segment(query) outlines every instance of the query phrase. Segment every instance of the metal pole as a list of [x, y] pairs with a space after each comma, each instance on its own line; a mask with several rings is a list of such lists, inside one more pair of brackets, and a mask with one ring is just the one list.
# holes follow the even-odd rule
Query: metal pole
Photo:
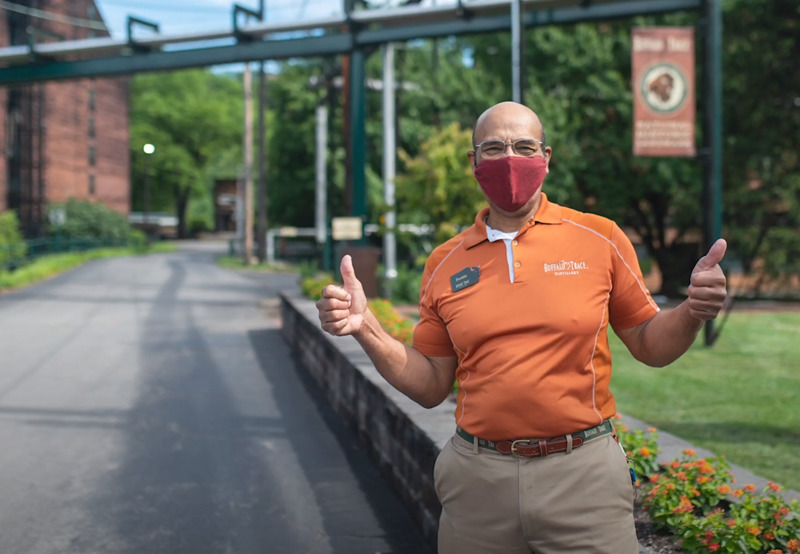
[[245, 167], [244, 206], [243, 222], [244, 226], [244, 246], [243, 250], [244, 264], [249, 265], [252, 257], [253, 237], [252, 221], [253, 217], [252, 203], [253, 197], [253, 154], [252, 149], [253, 143], [252, 130], [252, 78], [250, 66], [246, 63], [244, 69], [243, 79], [244, 97], [244, 163]]
[[316, 202], [315, 217], [316, 239], [317, 243], [321, 245], [325, 244], [327, 240], [327, 177], [326, 173], [327, 161], [327, 138], [328, 110], [327, 106], [323, 104], [319, 104], [316, 108]]
[[259, 68], [259, 87], [258, 138], [259, 155], [258, 206], [258, 218], [257, 227], [258, 249], [257, 255], [260, 262], [264, 263], [266, 259], [267, 201], [266, 161], [265, 126], [265, 112], [267, 108], [265, 65], [262, 59]]
[[365, 218], [367, 209], [366, 196], [366, 145], [365, 122], [365, 74], [366, 56], [363, 49], [355, 48], [350, 57], [350, 75], [349, 86], [350, 108], [350, 146], [352, 170], [352, 201], [351, 216]]
[[524, 36], [523, 7], [522, 0], [512, 0], [511, 5], [511, 39], [512, 45], [511, 49], [512, 61], [512, 97], [513, 101], [521, 104], [524, 103], [524, 82], [525, 78], [524, 71], [525, 60], [524, 51]]
[[145, 154], [146, 164], [145, 175], [144, 198], [144, 212], [143, 225], [146, 231], [145, 232], [149, 235], [148, 231], [150, 207], [150, 191], [151, 169], [151, 154]]
[[[704, 197], [705, 219], [704, 232], [705, 252], [721, 235], [722, 160], [722, 17], [720, 0], [705, 0], [704, 13], [706, 22], [705, 31], [705, 87], [704, 102], [705, 106], [704, 129], [705, 156], [704, 161]], [[706, 346], [711, 346], [715, 339], [713, 319], [705, 324], [704, 334]]]
[[395, 197], [395, 185], [396, 163], [395, 152], [396, 148], [395, 125], [395, 91], [394, 68], [394, 43], [388, 43], [383, 46], [383, 132], [384, 144], [383, 163], [384, 201], [388, 208], [385, 217], [386, 231], [383, 238], [385, 273], [387, 292], [387, 296], [391, 298], [392, 285], [397, 276], [396, 261], [396, 239], [394, 230], [396, 226]]

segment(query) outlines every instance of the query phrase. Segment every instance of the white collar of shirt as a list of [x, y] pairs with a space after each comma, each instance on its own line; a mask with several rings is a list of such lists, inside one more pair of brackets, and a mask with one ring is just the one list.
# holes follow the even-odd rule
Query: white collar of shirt
[[509, 271], [510, 282], [514, 283], [514, 273], [513, 254], [511, 242], [517, 235], [518, 231], [507, 233], [491, 228], [487, 222], [485, 222], [487, 233], [487, 239], [491, 242], [495, 242], [499, 240], [503, 240], [506, 247], [507, 260]]

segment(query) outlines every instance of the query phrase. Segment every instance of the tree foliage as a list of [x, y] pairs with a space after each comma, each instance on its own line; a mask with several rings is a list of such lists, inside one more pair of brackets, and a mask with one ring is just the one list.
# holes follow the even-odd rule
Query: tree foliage
[[[173, 209], [179, 218], [179, 236], [186, 236], [186, 215], [190, 196], [209, 191], [205, 170], [210, 163], [228, 150], [240, 148], [242, 133], [242, 114], [241, 85], [233, 79], [201, 70], [189, 70], [170, 73], [137, 75], [133, 80], [131, 88], [131, 153], [135, 175], [134, 202], [144, 209], [144, 187], [149, 173], [151, 197], [151, 211], [162, 209]], [[155, 145], [156, 149], [148, 160], [141, 148], [146, 142]]]
[[474, 221], [475, 214], [486, 204], [481, 190], [473, 178], [466, 154], [471, 148], [471, 129], [462, 129], [458, 123], [452, 123], [422, 143], [419, 155], [412, 159], [401, 151], [400, 156], [406, 166], [405, 173], [398, 178], [398, 209], [403, 215], [403, 221], [433, 225], [436, 230], [435, 238], [438, 244], [452, 237]]
[[800, 192], [800, 73], [793, 69], [800, 58], [800, 4], [793, 0], [729, 0], [724, 4], [725, 48], [724, 80], [725, 116], [724, 208], [726, 229], [745, 272], [761, 271], [761, 282], [771, 279], [780, 282], [800, 273]]
[[[702, 83], [703, 26], [697, 13], [689, 12], [596, 23], [538, 26], [526, 31], [526, 102], [541, 116], [553, 154], [545, 190], [554, 201], [612, 218], [639, 236], [648, 256], [657, 262], [663, 277], [662, 292], [675, 295], [685, 287], [700, 250], [702, 227], [702, 160], [632, 156], [631, 30], [636, 25], [697, 25], [698, 83]], [[770, 279], [800, 274], [800, 207], [800, 153], [800, 73], [790, 70], [800, 55], [800, 7], [794, 0], [724, 0], [724, 232], [732, 250], [727, 259], [740, 262], [745, 271], [761, 270]], [[445, 39], [412, 41], [396, 47], [395, 70], [397, 82], [398, 221], [435, 224], [439, 232], [436, 242], [470, 223], [483, 200], [464, 155], [475, 118], [492, 104], [511, 98], [509, 33]], [[141, 145], [146, 141], [157, 145], [153, 166], [153, 205], [183, 211], [187, 197], [204, 198], [206, 212], [211, 210], [208, 185], [214, 176], [232, 178], [241, 159], [242, 107], [240, 79], [196, 71], [135, 78], [132, 93], [132, 151], [136, 184], [134, 203], [140, 205], [144, 163]], [[346, 92], [334, 82], [342, 70], [342, 58], [283, 61], [269, 80], [267, 124], [267, 183], [270, 226], [289, 225], [308, 227], [314, 223], [315, 143], [315, 107], [328, 105], [328, 216], [346, 215]], [[383, 133], [381, 91], [366, 89], [366, 138], [368, 222], [378, 222], [386, 209], [382, 196]], [[367, 58], [367, 76], [372, 80], [382, 79], [382, 58], [376, 49]], [[403, 246], [413, 250], [420, 245], [409, 242]]]

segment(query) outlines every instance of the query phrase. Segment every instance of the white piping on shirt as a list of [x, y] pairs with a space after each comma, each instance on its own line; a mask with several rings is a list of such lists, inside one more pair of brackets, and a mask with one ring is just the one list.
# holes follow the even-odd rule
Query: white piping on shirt
[[602, 423], [603, 419], [602, 415], [597, 408], [596, 399], [596, 385], [597, 377], [594, 362], [594, 356], [596, 352], [599, 336], [602, 330], [607, 306], [610, 299], [610, 292], [609, 292], [601, 314], [600, 323], [597, 330], [592, 351], [590, 358], [590, 365], [593, 379], [592, 396], [592, 406], [599, 419], [599, 423]]
[[611, 245], [625, 266], [634, 277], [640, 289], [650, 304], [658, 310], [660, 311], [660, 309], [653, 299], [649, 296], [643, 283], [637, 276], [635, 271], [630, 266], [620, 252], [615, 243], [608, 238], [593, 229], [577, 223], [571, 220], [564, 218], [563, 221], [564, 221], [586, 230], [600, 237]]
[[427, 293], [429, 287], [436, 273], [443, 263], [464, 243], [463, 239], [459, 244], [454, 247], [441, 261], [432, 272], [430, 277], [424, 288], [423, 292], [420, 297], [419, 306], [421, 308], [424, 299]]

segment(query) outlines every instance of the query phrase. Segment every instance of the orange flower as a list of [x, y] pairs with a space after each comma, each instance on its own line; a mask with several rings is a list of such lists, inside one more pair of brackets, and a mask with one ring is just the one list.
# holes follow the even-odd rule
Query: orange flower
[[775, 534], [770, 531], [768, 531], [764, 533], [764, 538], [771, 541], [775, 539]]
[[755, 526], [752, 526], [747, 529], [748, 532], [754, 536], [756, 536], [760, 535], [762, 531], [759, 527]]
[[669, 464], [671, 468], [677, 469], [679, 466], [680, 468], [680, 463], [676, 460]]
[[800, 540], [796, 538], [789, 540], [786, 545], [789, 551], [792, 552], [797, 552], [800, 548]]
[[752, 492], [756, 490], [756, 486], [752, 484], [748, 484], [743, 487], [745, 491]]
[[682, 472], [678, 472], [676, 475], [677, 478], [683, 481], [685, 481], [687, 480], [687, 476], [685, 472], [681, 471]]
[[782, 550], [777, 549], [773, 549], [769, 551], [768, 554], [784, 554]]
[[719, 549], [721, 547], [719, 543], [710, 543], [712, 544], [708, 545], [709, 552], [714, 552]]
[[700, 484], [704, 484], [712, 480], [711, 479], [709, 476], [702, 475], [697, 478], [697, 482]]
[[770, 481], [768, 484], [768, 486], [771, 490], [775, 492], [779, 492], [781, 490], [781, 486], [775, 483]]
[[731, 493], [731, 487], [728, 485], [722, 485], [717, 488], [717, 492], [720, 494], [726, 495]]
[[737, 489], [733, 491], [733, 494], [737, 497], [741, 497], [743, 494], [743, 490], [741, 489]]
[[696, 453], [694, 449], [684, 449], [683, 452], [686, 456], [692, 457], [696, 456]]
[[653, 427], [648, 427], [647, 430], [648, 432], [652, 433], [657, 431], [657, 428]]
[[658, 474], [654, 474], [649, 477], [650, 482], [655, 483], [659, 481], [660, 477]]
[[639, 454], [643, 456], [644, 457], [648, 457], [652, 454], [651, 453], [650, 449], [646, 447], [643, 447], [639, 449]]

